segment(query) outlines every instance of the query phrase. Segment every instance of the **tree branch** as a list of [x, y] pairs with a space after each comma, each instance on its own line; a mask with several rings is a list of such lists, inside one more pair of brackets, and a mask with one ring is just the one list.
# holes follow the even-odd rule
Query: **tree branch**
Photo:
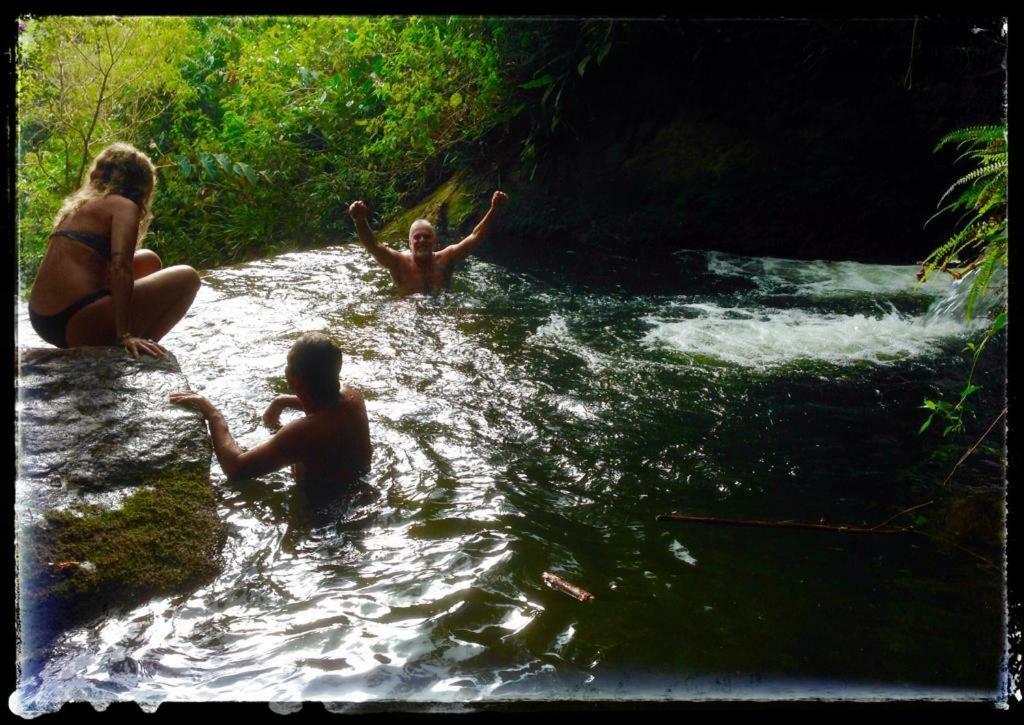
[[81, 183], [81, 179], [89, 159], [89, 147], [91, 138], [98, 121], [104, 100], [104, 95], [110, 74], [113, 70], [113, 63], [104, 73], [92, 118], [88, 131], [83, 138], [83, 146], [82, 157], [77, 177], [76, 185]]
[[912, 532], [911, 528], [884, 528], [878, 527], [870, 528], [841, 525], [833, 525], [788, 521], [767, 521], [748, 519], [738, 519], [698, 516], [692, 516], [675, 513], [659, 514], [655, 520], [663, 520], [702, 523], [768, 527], [813, 529], [844, 533], [898, 534]]
[[993, 421], [989, 427], [975, 443], [962, 456], [955, 465], [948, 476], [943, 482], [943, 486], [947, 485], [960, 465], [976, 450], [992, 430], [998, 422], [1009, 410], [1007, 405]]

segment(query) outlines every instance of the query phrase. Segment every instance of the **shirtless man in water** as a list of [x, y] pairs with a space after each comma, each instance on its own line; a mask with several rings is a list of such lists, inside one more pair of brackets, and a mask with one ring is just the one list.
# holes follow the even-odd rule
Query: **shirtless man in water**
[[436, 252], [437, 240], [433, 226], [425, 219], [416, 220], [410, 227], [408, 243], [411, 251], [399, 252], [380, 243], [372, 232], [367, 220], [368, 208], [362, 200], [350, 204], [349, 212], [354, 221], [361, 242], [381, 265], [390, 272], [400, 295], [435, 292], [448, 285], [454, 265], [467, 257], [487, 233], [495, 213], [507, 200], [507, 195], [501, 191], [495, 191], [492, 197], [490, 209], [469, 235], [460, 242]]
[[327, 336], [317, 333], [307, 333], [294, 343], [288, 354], [285, 376], [293, 395], [277, 396], [263, 414], [263, 422], [273, 429], [279, 426], [280, 412], [287, 407], [304, 410], [305, 416], [287, 424], [265, 442], [248, 451], [243, 451], [233, 438], [222, 414], [204, 396], [191, 392], [171, 393], [171, 402], [197, 408], [208, 423], [216, 456], [229, 480], [255, 478], [292, 464], [296, 482], [351, 483], [369, 469], [372, 450], [364, 399], [358, 390], [340, 384], [339, 377], [343, 354]]

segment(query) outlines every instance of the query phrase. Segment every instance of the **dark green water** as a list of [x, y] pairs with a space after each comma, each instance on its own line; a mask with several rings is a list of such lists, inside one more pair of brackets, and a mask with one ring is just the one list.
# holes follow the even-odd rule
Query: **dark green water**
[[[458, 702], [510, 698], [614, 698], [671, 699], [936, 697], [989, 701], [1001, 698], [1005, 636], [998, 528], [978, 541], [657, 522], [668, 512], [872, 526], [927, 500], [925, 529], [938, 535], [963, 492], [996, 502], [1002, 489], [1002, 469], [980, 458], [966, 466], [960, 494], [938, 489], [963, 446], [936, 458], [937, 436], [919, 435], [921, 400], [938, 384], [953, 386], [965, 375], [958, 353], [969, 333], [957, 311], [936, 303], [956, 294], [945, 282], [915, 290], [913, 268], [682, 254], [660, 275], [677, 281], [650, 295], [573, 280], [551, 269], [536, 275], [472, 259], [446, 295], [394, 300], [388, 280], [361, 249], [352, 246], [302, 253], [210, 272], [189, 316], [165, 340], [193, 386], [220, 406], [243, 447], [267, 437], [259, 416], [274, 394], [284, 391], [283, 358], [292, 341], [306, 330], [327, 331], [345, 350], [342, 379], [365, 392], [375, 450], [373, 470], [357, 500], [320, 508], [304, 504], [287, 472], [230, 485], [213, 462], [223, 515], [231, 526], [223, 575], [185, 599], [161, 600], [69, 633], [59, 641], [45, 667], [15, 694], [24, 712], [48, 711], [68, 699], [161, 701], [197, 700]], [[548, 570], [594, 593], [584, 604], [544, 586]], [[20, 325], [21, 345], [38, 344], [27, 325]]]

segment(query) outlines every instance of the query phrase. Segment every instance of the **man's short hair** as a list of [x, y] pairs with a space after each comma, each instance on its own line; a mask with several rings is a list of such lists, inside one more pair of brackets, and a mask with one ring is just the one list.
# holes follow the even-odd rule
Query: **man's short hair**
[[412, 233], [413, 228], [419, 225], [424, 225], [428, 226], [431, 230], [436, 235], [433, 224], [427, 219], [418, 219], [413, 221], [409, 228], [410, 238]]
[[319, 401], [330, 401], [340, 393], [340, 382], [339, 378], [342, 361], [342, 352], [330, 338], [320, 333], [306, 333], [293, 344], [287, 355], [287, 364], [293, 375], [302, 379], [311, 397]]

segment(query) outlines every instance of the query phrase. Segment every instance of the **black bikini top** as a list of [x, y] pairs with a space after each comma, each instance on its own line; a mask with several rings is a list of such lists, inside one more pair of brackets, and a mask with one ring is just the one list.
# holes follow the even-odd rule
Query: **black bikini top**
[[112, 259], [110, 238], [102, 235], [83, 232], [67, 231], [61, 231], [51, 232], [50, 237], [57, 236], [64, 236], [75, 240], [89, 247], [108, 260]]

